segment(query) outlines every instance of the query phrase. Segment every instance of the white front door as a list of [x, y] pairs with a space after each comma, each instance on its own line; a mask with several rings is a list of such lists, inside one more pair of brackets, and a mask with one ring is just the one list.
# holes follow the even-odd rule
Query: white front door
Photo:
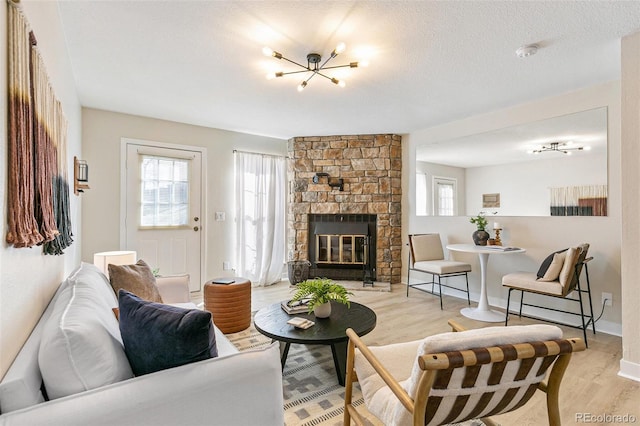
[[190, 291], [201, 290], [202, 260], [202, 153], [197, 150], [166, 148], [130, 142], [126, 142], [126, 180], [124, 248], [137, 251], [138, 258], [142, 259], [161, 275], [190, 274]]

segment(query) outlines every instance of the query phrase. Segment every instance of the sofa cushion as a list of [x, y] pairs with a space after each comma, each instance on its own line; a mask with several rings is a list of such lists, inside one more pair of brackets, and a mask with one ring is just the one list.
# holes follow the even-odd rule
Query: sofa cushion
[[111, 310], [115, 298], [106, 280], [94, 265], [83, 263], [79, 270], [69, 277], [66, 284], [55, 300], [51, 315], [44, 326], [38, 354], [38, 361], [47, 393], [50, 399], [54, 399], [110, 384], [133, 377], [132, 371], [124, 351], [117, 322]]
[[142, 299], [154, 302], [162, 303], [163, 300], [156, 285], [156, 280], [150, 267], [143, 260], [139, 260], [135, 265], [118, 265], [108, 264], [110, 282], [116, 295], [121, 288], [136, 295]]
[[209, 312], [196, 309], [187, 309], [143, 300], [135, 295], [124, 290], [118, 292], [120, 319], [119, 324], [125, 351], [135, 375], [138, 376], [210, 358], [217, 357], [215, 334], [212, 318]]

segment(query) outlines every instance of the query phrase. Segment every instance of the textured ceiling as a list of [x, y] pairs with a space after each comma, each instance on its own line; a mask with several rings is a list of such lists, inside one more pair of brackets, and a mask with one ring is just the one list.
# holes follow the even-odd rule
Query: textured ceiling
[[[109, 1], [69, 0], [58, 3], [80, 100], [83, 106], [281, 138], [314, 135], [408, 132], [599, 83], [620, 78], [620, 37], [640, 30], [640, 2], [514, 1], [385, 1], [350, 2], [298, 1]], [[348, 85], [342, 89], [317, 76], [301, 94], [296, 90], [301, 75], [266, 80], [266, 71], [295, 70], [284, 62], [261, 55], [266, 44], [296, 62], [306, 63], [306, 53], [315, 52], [327, 57], [339, 41], [346, 42], [347, 50], [331, 62], [339, 64], [368, 59], [370, 67], [335, 71]], [[538, 42], [541, 51], [528, 58], [518, 58], [514, 52], [520, 45]]]

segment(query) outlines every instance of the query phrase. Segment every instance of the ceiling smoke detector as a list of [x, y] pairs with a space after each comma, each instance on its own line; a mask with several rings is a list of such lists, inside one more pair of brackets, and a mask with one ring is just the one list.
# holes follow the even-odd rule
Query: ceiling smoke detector
[[526, 45], [522, 46], [516, 50], [516, 55], [521, 58], [528, 57], [533, 55], [537, 53], [539, 46], [536, 44], [529, 44], [531, 45]]

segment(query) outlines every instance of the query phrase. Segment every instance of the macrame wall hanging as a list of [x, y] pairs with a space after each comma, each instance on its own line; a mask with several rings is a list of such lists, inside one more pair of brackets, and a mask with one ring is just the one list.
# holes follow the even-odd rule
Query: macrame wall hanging
[[43, 245], [44, 254], [60, 255], [73, 242], [71, 230], [69, 203], [69, 187], [67, 177], [66, 149], [67, 125], [61, 106], [50, 84], [42, 58], [37, 48], [36, 39], [18, 5], [12, 1], [8, 1], [9, 128], [8, 133], [8, 228], [5, 241], [17, 248]]

